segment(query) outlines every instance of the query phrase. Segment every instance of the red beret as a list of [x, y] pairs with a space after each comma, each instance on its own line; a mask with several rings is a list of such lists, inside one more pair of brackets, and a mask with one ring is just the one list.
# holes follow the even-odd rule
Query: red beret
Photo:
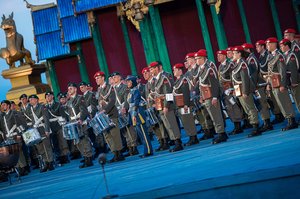
[[184, 68], [184, 65], [182, 63], [176, 63], [173, 67], [173, 69], [178, 68], [176, 69], [180, 69]]
[[256, 45], [264, 45], [265, 43], [265, 41], [263, 40], [258, 40], [256, 43]]
[[244, 48], [241, 46], [235, 46], [233, 49], [233, 51], [244, 51]]
[[142, 69], [142, 74], [146, 73], [144, 72], [149, 72], [150, 71], [148, 67], [146, 67]]
[[290, 40], [286, 39], [282, 39], [279, 44], [282, 45], [280, 44], [287, 45], [288, 42], [289, 44]]
[[148, 68], [150, 68], [155, 67], [159, 65], [159, 63], [155, 61], [156, 62], [152, 62], [150, 63]]
[[294, 33], [295, 35], [296, 31], [297, 30], [290, 28], [288, 29], [287, 29], [283, 32], [286, 33]]
[[252, 44], [248, 43], [245, 43], [241, 46], [245, 49], [253, 49], [254, 48]]
[[266, 43], [277, 43], [278, 42], [277, 38], [273, 37], [268, 38], [265, 42]]
[[207, 51], [204, 49], [200, 49], [196, 54], [195, 52], [195, 57], [207, 57]]
[[300, 34], [296, 34], [298, 35], [295, 35], [295, 38], [300, 38]]
[[194, 52], [192, 53], [188, 53], [185, 57], [185, 59], [192, 58], [194, 58], [195, 54]]
[[217, 54], [221, 54], [226, 56], [227, 55], [227, 51], [225, 50], [220, 50], [215, 53]]
[[227, 50], [225, 51], [233, 51], [233, 47], [229, 47], [225, 49]]
[[101, 71], [99, 71], [94, 74], [94, 78], [98, 77], [99, 76], [105, 76], [105, 73]]

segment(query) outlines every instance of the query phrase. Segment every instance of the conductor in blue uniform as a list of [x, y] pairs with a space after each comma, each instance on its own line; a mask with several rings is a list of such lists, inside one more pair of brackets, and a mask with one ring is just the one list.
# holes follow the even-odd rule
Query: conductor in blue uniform
[[126, 102], [125, 106], [128, 111], [128, 117], [129, 125], [133, 125], [141, 140], [144, 147], [144, 151], [143, 155], [139, 156], [142, 158], [147, 157], [153, 155], [153, 151], [151, 142], [148, 133], [147, 134], [146, 121], [145, 123], [146, 117], [145, 110], [139, 89], [137, 87], [137, 78], [134, 76], [128, 76], [126, 79], [127, 85], [130, 90], [130, 94], [129, 92], [127, 99], [127, 104]]

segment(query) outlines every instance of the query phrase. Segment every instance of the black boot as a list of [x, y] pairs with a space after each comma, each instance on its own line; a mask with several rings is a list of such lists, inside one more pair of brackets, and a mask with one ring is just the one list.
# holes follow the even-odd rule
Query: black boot
[[85, 160], [83, 164], [78, 167], [80, 168], [84, 168], [88, 167], [93, 166], [92, 157], [84, 157]]
[[20, 167], [19, 169], [18, 167], [19, 174], [20, 176], [24, 176], [28, 175], [28, 171], [27, 171], [26, 167]]
[[44, 166], [44, 168], [43, 166], [40, 170], [40, 173], [46, 172], [48, 170], [49, 164], [47, 161]]
[[189, 146], [194, 145], [199, 143], [199, 142], [196, 135], [194, 136], [190, 136], [189, 141], [188, 142], [183, 145], [185, 146]]
[[81, 155], [79, 151], [75, 151], [71, 153], [71, 160], [73, 160], [81, 158]]
[[67, 155], [63, 156], [61, 156], [60, 159], [59, 163], [63, 165], [64, 164], [70, 163], [70, 162]]
[[214, 139], [213, 140], [212, 144], [217, 144], [222, 142], [226, 142], [228, 138], [227, 134], [225, 133], [220, 133], [217, 135], [219, 136]]
[[114, 153], [114, 157], [109, 161], [111, 163], [125, 160], [125, 158], [120, 151], [114, 151], [116, 152], [112, 152]]
[[138, 151], [136, 146], [133, 146], [132, 149], [131, 156], [138, 155], [139, 153], [139, 151]]
[[182, 142], [181, 139], [176, 139], [175, 141], [175, 145], [171, 150], [170, 148], [170, 152], [174, 152], [178, 151], [183, 150]]
[[278, 113], [280, 114], [275, 114], [275, 119], [270, 123], [274, 125], [275, 124], [282, 123], [285, 119], [282, 113]]
[[229, 135], [234, 135], [239, 134], [243, 132], [243, 129], [241, 127], [241, 122], [234, 122], [234, 125], [235, 127], [232, 132], [229, 133]]
[[169, 139], [165, 138], [163, 139], [163, 143], [161, 151], [166, 150], [167, 150], [171, 147], [170, 146], [168, 142], [168, 140]]
[[294, 117], [290, 118], [288, 118], [288, 122], [287, 126], [282, 129], [282, 131], [285, 131], [293, 129], [298, 128], [298, 123], [296, 121]]
[[244, 119], [243, 122], [242, 130], [243, 129], [247, 129], [252, 128], [252, 125], [250, 124], [248, 119]]
[[0, 182], [7, 182], [8, 180], [8, 174], [4, 173], [5, 172], [0, 172]]
[[204, 129], [204, 135], [198, 140], [200, 141], [209, 139], [214, 138], [214, 137], [213, 133], [209, 130], [208, 129]]
[[128, 147], [128, 152], [124, 154], [124, 157], [127, 157], [132, 156], [132, 149], [133, 151], [132, 147]]
[[254, 128], [252, 132], [249, 134], [248, 135], [249, 138], [252, 137], [258, 136], [263, 134], [261, 133], [263, 132], [261, 132], [258, 124], [254, 124], [253, 127]]
[[55, 169], [54, 166], [54, 162], [49, 162], [48, 165], [48, 171], [54, 170]]
[[266, 119], [265, 121], [264, 119], [264, 124], [260, 129], [261, 132], [265, 132], [268, 131], [273, 130], [273, 127], [270, 121], [270, 119]]

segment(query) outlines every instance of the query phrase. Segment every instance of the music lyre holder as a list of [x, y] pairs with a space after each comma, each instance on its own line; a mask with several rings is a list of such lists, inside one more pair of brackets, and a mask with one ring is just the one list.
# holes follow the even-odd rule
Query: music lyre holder
[[115, 194], [113, 195], [110, 194], [109, 191], [108, 185], [105, 172], [104, 166], [106, 162], [106, 155], [103, 153], [99, 155], [98, 159], [99, 163], [101, 166], [103, 172], [103, 176], [104, 182], [106, 189], [106, 193], [107, 195], [103, 197], [101, 198], [103, 199], [107, 199], [116, 198], [119, 196]]

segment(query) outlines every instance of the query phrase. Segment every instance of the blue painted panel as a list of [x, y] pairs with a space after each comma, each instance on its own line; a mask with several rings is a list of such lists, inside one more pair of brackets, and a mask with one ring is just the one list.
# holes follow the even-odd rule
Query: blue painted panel
[[70, 49], [69, 44], [64, 44], [66, 45], [62, 46], [61, 37], [61, 31], [56, 31], [50, 33], [36, 36], [36, 43], [38, 51], [38, 56], [39, 60], [44, 60], [50, 58], [57, 57], [55, 56], [65, 55], [70, 53]]
[[60, 18], [62, 18], [70, 16], [74, 16], [74, 8], [72, 4], [72, 0], [57, 0], [58, 9], [60, 14]]
[[50, 8], [32, 12], [33, 23], [34, 27], [34, 34], [37, 35], [59, 30], [60, 29], [59, 25], [58, 16], [58, 11], [56, 6]]
[[125, 2], [127, 0], [78, 0], [76, 1], [75, 2], [76, 12], [83, 12], [89, 10], [101, 8], [101, 7], [105, 7], [111, 5], [117, 4], [121, 2]]
[[62, 29], [64, 33], [64, 42], [67, 43], [76, 41], [89, 38], [91, 37], [91, 33], [90, 32], [86, 14], [79, 14], [81, 15], [77, 15], [77, 17], [72, 16], [63, 18], [61, 19], [62, 23]]

